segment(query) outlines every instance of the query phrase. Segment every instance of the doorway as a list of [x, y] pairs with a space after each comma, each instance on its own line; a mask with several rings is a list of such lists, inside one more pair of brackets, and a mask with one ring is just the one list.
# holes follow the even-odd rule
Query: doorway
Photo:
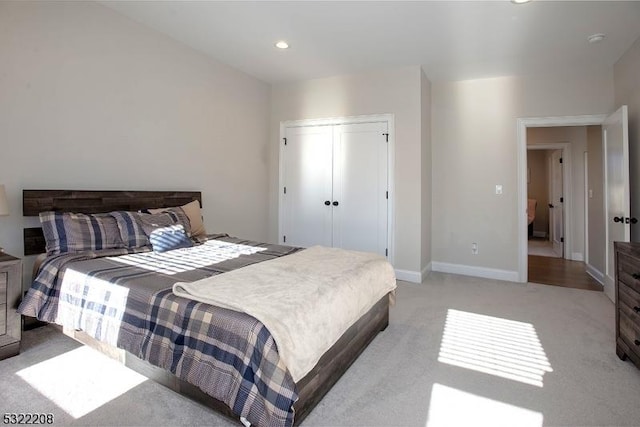
[[571, 144], [566, 141], [556, 143], [528, 143], [527, 148], [527, 197], [528, 231], [527, 254], [540, 256], [571, 259], [570, 253], [565, 250], [565, 242], [567, 247], [571, 247], [571, 234], [564, 231], [572, 229], [572, 206], [574, 206], [571, 181], [571, 167], [572, 151]]
[[[581, 197], [574, 197], [574, 183], [578, 186], [582, 184], [572, 179], [572, 161], [577, 161], [573, 167], [578, 171], [585, 165], [584, 156], [573, 156], [587, 149], [586, 127], [573, 128], [559, 127], [554, 129], [540, 128], [534, 133], [528, 131], [527, 160], [527, 178], [528, 218], [533, 222], [529, 225], [528, 236], [528, 281], [536, 283], [596, 291], [602, 291], [602, 286], [586, 272], [586, 266], [583, 261], [586, 236], [576, 230], [587, 230], [578, 224], [583, 219], [586, 225], [587, 208], [582, 209]], [[552, 143], [538, 141], [567, 136], [567, 141]], [[572, 239], [577, 245], [565, 244], [565, 240], [569, 243]], [[573, 222], [577, 223], [572, 233]]]
[[[587, 126], [587, 133], [594, 128], [599, 128], [600, 137], [590, 140], [589, 144], [596, 143], [602, 153], [603, 177], [597, 181], [604, 183], [603, 187], [602, 220], [593, 222], [591, 213], [589, 213], [589, 231], [584, 233], [592, 242], [583, 246], [589, 250], [589, 274], [595, 278], [600, 277], [606, 295], [613, 301], [615, 292], [613, 275], [615, 270], [612, 254], [613, 241], [629, 241], [630, 225], [638, 220], [630, 217], [629, 200], [628, 107], [624, 105], [610, 115], [574, 116], [517, 119], [518, 161], [517, 165], [518, 189], [518, 206], [519, 210], [518, 221], [518, 277], [520, 282], [527, 282], [528, 272], [526, 215], [526, 188], [527, 130], [541, 127], [578, 126]], [[591, 257], [601, 249], [604, 254], [600, 253], [603, 273], [593, 274]], [[587, 202], [591, 197], [591, 188], [583, 192], [588, 195]], [[595, 203], [588, 203], [587, 213]], [[602, 237], [597, 241], [593, 240], [592, 235]], [[592, 156], [585, 156], [593, 165]], [[589, 169], [591, 175], [593, 171]]]
[[587, 273], [584, 262], [568, 260], [557, 257], [545, 257], [533, 255], [528, 255], [528, 281], [534, 283], [550, 285], [603, 292], [603, 286]]
[[[562, 188], [562, 215], [549, 215], [558, 219], [554, 225], [557, 236], [565, 239], [556, 243], [562, 243], [562, 258], [556, 258], [557, 262], [553, 266], [550, 261], [554, 258], [544, 258], [540, 260], [529, 259], [528, 248], [527, 206], [528, 202], [527, 191], [527, 155], [530, 141], [527, 135], [529, 129], [544, 128], [575, 127], [583, 127], [591, 125], [601, 125], [607, 116], [599, 115], [597, 116], [583, 116], [518, 119], [518, 200], [520, 208], [524, 215], [519, 215], [519, 275], [520, 281], [525, 282], [536, 277], [530, 277], [529, 263], [533, 268], [541, 267], [543, 272], [555, 272], [561, 280], [577, 283], [579, 279], [575, 276], [566, 274], [577, 269], [587, 282], [592, 281], [603, 290], [597, 281], [587, 274], [584, 262], [584, 227], [581, 222], [571, 223], [577, 217], [574, 212], [578, 213], [582, 212], [582, 204], [574, 202], [584, 193], [584, 188], [580, 187], [579, 191], [574, 187], [579, 184], [579, 179], [572, 183], [572, 176], [581, 170], [579, 168], [572, 172], [571, 160], [575, 160], [578, 167], [584, 157], [581, 151], [570, 152], [571, 148], [570, 143], [560, 147], [541, 143], [538, 149], [557, 150], [568, 150], [562, 153], [563, 165], [562, 175], [563, 179]], [[553, 230], [550, 225], [549, 230], [550, 238]], [[584, 218], [584, 210], [581, 215], [578, 219]], [[577, 232], [578, 228], [582, 231], [582, 236]], [[551, 203], [554, 207], [549, 210], [555, 209], [556, 203]], [[580, 159], [576, 160], [578, 155]]]

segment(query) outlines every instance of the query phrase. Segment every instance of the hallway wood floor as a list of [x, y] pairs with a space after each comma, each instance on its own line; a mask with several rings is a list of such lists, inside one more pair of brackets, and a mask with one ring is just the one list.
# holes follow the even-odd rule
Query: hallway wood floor
[[586, 273], [584, 262], [566, 260], [562, 258], [556, 258], [528, 255], [528, 282], [580, 289], [596, 291], [603, 291], [603, 287], [594, 279]]

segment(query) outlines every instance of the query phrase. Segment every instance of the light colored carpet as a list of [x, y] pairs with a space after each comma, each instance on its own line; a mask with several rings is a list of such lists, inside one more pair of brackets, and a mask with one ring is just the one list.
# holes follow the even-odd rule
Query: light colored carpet
[[[519, 284], [437, 273], [431, 273], [422, 285], [400, 283], [388, 328], [377, 337], [304, 422], [304, 426], [416, 426], [456, 425], [519, 426], [627, 426], [640, 424], [640, 369], [616, 358], [614, 339], [614, 306], [603, 293], [534, 284]], [[52, 412], [58, 425], [234, 425], [229, 420], [154, 383], [134, 375], [127, 379], [126, 368], [106, 362], [96, 352], [79, 349], [76, 343], [49, 327], [25, 332], [22, 355], [0, 362], [0, 412]], [[128, 391], [106, 390], [111, 393], [104, 404], [93, 397], [110, 382], [129, 386]], [[101, 375], [118, 381], [91, 380], [81, 361], [100, 364]], [[56, 363], [54, 379], [47, 379], [40, 362]]]

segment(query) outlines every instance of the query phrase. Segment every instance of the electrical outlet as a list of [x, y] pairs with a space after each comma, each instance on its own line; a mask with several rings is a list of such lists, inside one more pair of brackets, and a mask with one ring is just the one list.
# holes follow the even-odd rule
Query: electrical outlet
[[472, 243], [471, 247], [471, 251], [474, 255], [478, 254], [478, 244], [476, 243]]

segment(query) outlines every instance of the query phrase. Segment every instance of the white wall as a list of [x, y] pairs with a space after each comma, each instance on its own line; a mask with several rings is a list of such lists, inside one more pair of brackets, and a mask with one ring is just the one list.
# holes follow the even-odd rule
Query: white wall
[[[594, 73], [581, 75], [555, 75], [530, 77], [506, 77], [455, 82], [433, 83], [432, 88], [433, 111], [432, 115], [433, 137], [433, 262], [451, 265], [466, 266], [470, 274], [483, 274], [516, 280], [518, 268], [517, 140], [517, 118], [599, 114], [613, 111], [613, 73]], [[471, 255], [471, 242], [478, 242], [480, 252], [476, 255]], [[495, 195], [495, 184], [503, 184], [503, 195]]]
[[[629, 121], [630, 178], [631, 206], [631, 216], [640, 219], [640, 93], [640, 37], [634, 43], [618, 61], [614, 67], [615, 97], [615, 106], [628, 105]], [[631, 241], [640, 242], [640, 224], [631, 226]]]
[[270, 209], [270, 241], [277, 241], [278, 195], [278, 171], [279, 125], [281, 121], [391, 113], [395, 115], [395, 194], [391, 196], [395, 201], [395, 269], [412, 274], [420, 274], [422, 242], [421, 234], [422, 211], [422, 160], [421, 105], [422, 101], [421, 86], [421, 69], [417, 66], [368, 73], [310, 80], [294, 83], [273, 85], [272, 90], [271, 140]]
[[96, 3], [80, 2], [0, 2], [0, 183], [5, 183], [12, 215], [0, 219], [0, 243], [8, 252], [19, 256], [23, 255], [22, 228], [36, 224], [38, 220], [22, 218], [21, 199], [23, 189], [63, 189], [202, 190], [205, 224], [209, 232], [220, 231], [259, 240], [267, 239], [268, 183], [269, 86], [132, 21]]

